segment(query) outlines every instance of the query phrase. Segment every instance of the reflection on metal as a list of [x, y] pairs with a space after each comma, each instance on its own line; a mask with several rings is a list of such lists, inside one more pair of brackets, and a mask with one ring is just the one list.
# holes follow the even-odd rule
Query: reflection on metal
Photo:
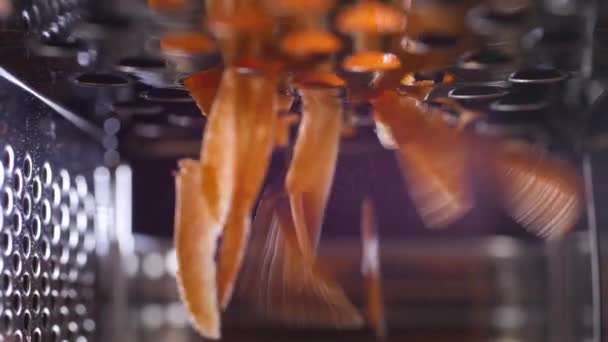
[[[401, 341], [405, 332], [451, 329], [481, 335], [482, 340], [545, 341], [558, 342], [569, 341], [565, 334], [562, 339], [552, 339], [551, 331], [558, 334], [567, 332], [577, 340], [587, 340], [591, 335], [591, 324], [585, 321], [584, 313], [591, 304], [590, 280], [586, 278], [588, 271], [588, 255], [585, 248], [588, 237], [586, 233], [576, 233], [555, 244], [531, 243], [508, 237], [475, 238], [457, 241], [418, 240], [394, 238], [382, 242], [381, 256], [388, 323], [388, 340]], [[180, 317], [169, 316], [170, 312], [177, 314], [183, 310], [177, 299], [177, 291], [169, 260], [174, 252], [170, 241], [135, 235], [135, 254], [140, 266], [135, 266], [129, 276], [129, 299], [131, 329], [156, 341], [165, 341], [168, 333], [180, 338], [175, 340], [197, 341]], [[354, 280], [360, 269], [360, 245], [355, 239], [337, 241], [328, 239], [320, 245], [320, 254], [331, 268], [339, 267], [338, 278], [354, 301], [362, 302], [365, 294], [360, 283]], [[262, 340], [282, 330], [263, 320], [248, 308], [246, 303], [237, 303], [235, 308], [226, 313], [227, 331], [240, 331]], [[309, 337], [327, 337], [326, 332], [308, 332], [297, 330]], [[369, 340], [363, 332], [354, 332], [352, 338], [358, 340]], [[251, 251], [247, 258], [263, 257]], [[294, 331], [284, 330], [286, 340]], [[248, 339], [240, 335], [239, 341]], [[556, 312], [557, 308], [566, 312]]]
[[132, 229], [132, 186], [132, 171], [129, 166], [124, 164], [117, 167], [115, 174], [115, 210], [116, 218], [115, 222], [116, 226], [116, 240], [119, 244], [120, 250], [123, 255], [128, 255], [133, 253], [134, 245]]
[[602, 299], [602, 290], [600, 245], [599, 234], [596, 217], [596, 210], [594, 197], [593, 174], [591, 161], [589, 155], [585, 154], [583, 161], [583, 173], [585, 184], [585, 189], [587, 205], [587, 215], [588, 233], [590, 253], [591, 278], [592, 284], [592, 314], [593, 342], [600, 342], [602, 339]]
[[104, 167], [98, 167], [94, 173], [94, 185], [95, 197], [97, 205], [96, 210], [95, 221], [96, 225], [95, 229], [96, 233], [96, 252], [100, 258], [107, 257], [109, 250], [109, 242], [114, 239], [112, 232], [112, 225], [113, 223], [112, 214], [111, 183], [110, 171]]
[[[602, 294], [603, 285], [602, 264], [602, 256], [606, 251], [606, 246], [602, 247], [597, 218], [597, 211], [595, 195], [596, 188], [594, 188], [592, 163], [590, 151], [585, 151], [582, 162], [582, 168], [587, 206], [587, 219], [589, 250], [589, 258], [591, 271], [592, 301], [592, 322], [593, 342], [601, 342], [605, 333], [605, 316], [606, 298]], [[594, 70], [594, 50], [597, 46], [596, 41], [602, 39], [594, 33], [599, 29], [599, 16], [606, 13], [600, 5], [601, 1], [591, 0], [584, 4], [583, 14], [585, 18], [584, 36], [585, 44], [582, 53], [580, 70], [582, 78], [583, 90], [587, 92], [591, 89]], [[595, 105], [602, 102], [601, 94], [592, 105], [591, 112], [593, 113]], [[588, 95], [587, 101], [592, 100]]]
[[505, 259], [512, 258], [523, 252], [522, 251], [522, 246], [517, 243], [517, 240], [511, 238], [505, 237], [496, 237], [488, 241], [484, 246], [485, 253], [494, 258], [501, 259]]
[[24, 83], [5, 69], [0, 67], [0, 77], [2, 77], [14, 84], [20, 87], [43, 102], [74, 125], [89, 135], [89, 136], [97, 141], [102, 141], [104, 135], [103, 130], [83, 118], [46, 97]]
[[[69, 322], [65, 329], [57, 334], [56, 339], [85, 340], [93, 338], [95, 328], [88, 329], [86, 323], [94, 318], [96, 304], [95, 291], [97, 269], [95, 264], [93, 227], [90, 223], [94, 218], [94, 212], [88, 211], [85, 205], [73, 205], [67, 214], [60, 208], [67, 208], [70, 201], [74, 201], [67, 194], [76, 192], [67, 169], [74, 174], [81, 171], [87, 176], [91, 175], [92, 168], [74, 168], [41, 141], [25, 145], [23, 127], [15, 120], [16, 135], [8, 134], [0, 143], [0, 151], [4, 151], [0, 165], [6, 177], [0, 186], [0, 206], [10, 210], [0, 210], [0, 326], [0, 340], [15, 341], [43, 341], [42, 330]], [[55, 222], [51, 223], [50, 198], [54, 196], [50, 184], [67, 183], [68, 187], [53, 210]], [[51, 165], [65, 171], [66, 176], [50, 177]], [[76, 199], [79, 203], [89, 196], [87, 187]], [[87, 183], [87, 178], [83, 175], [79, 175], [80, 182]], [[48, 180], [42, 189], [41, 177]], [[66, 216], [80, 218], [70, 221]]]
[[513, 73], [508, 77], [508, 81], [512, 83], [523, 84], [553, 84], [561, 82], [565, 80], [568, 76], [567, 74], [554, 69], [539, 67], [534, 68], [530, 68], [519, 70]]
[[451, 90], [448, 94], [449, 97], [459, 100], [474, 101], [479, 100], [481, 101], [497, 99], [504, 96], [508, 93], [505, 89], [501, 87], [489, 86], [463, 86]]

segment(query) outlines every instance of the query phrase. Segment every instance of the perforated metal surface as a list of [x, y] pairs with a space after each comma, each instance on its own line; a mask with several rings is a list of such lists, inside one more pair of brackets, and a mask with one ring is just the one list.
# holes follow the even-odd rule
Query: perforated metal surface
[[7, 144], [1, 144], [0, 182], [2, 215], [0, 215], [0, 307], [2, 311], [0, 337], [10, 341], [87, 341], [95, 331], [93, 311], [95, 274], [93, 255], [95, 241], [93, 236], [95, 201], [85, 175], [71, 174], [68, 170], [55, 168], [49, 163], [24, 150], [18, 150]]

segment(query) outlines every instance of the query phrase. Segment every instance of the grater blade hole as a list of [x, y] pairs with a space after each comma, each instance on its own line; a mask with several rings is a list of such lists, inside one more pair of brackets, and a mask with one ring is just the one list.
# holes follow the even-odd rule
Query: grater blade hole
[[61, 306], [59, 310], [59, 314], [60, 316], [59, 318], [61, 323], [60, 324], [61, 326], [65, 326], [69, 324], [69, 310], [67, 306]]
[[54, 310], [56, 307], [58, 302], [59, 296], [58, 291], [54, 290], [53, 290], [50, 295], [50, 301], [49, 299], [50, 308]]
[[54, 260], [50, 260], [49, 263], [49, 268], [51, 272], [51, 279], [53, 280], [57, 280], [59, 277], [59, 268], [57, 264]]
[[42, 311], [41, 316], [41, 324], [44, 329], [48, 328], [50, 321], [50, 312], [48, 308], [44, 308]]
[[68, 201], [69, 207], [72, 211], [76, 211], [78, 209], [79, 201], [80, 203], [80, 198], [76, 189], [73, 188], [69, 190], [68, 197]]
[[40, 237], [42, 232], [42, 224], [40, 219], [37, 215], [33, 218], [32, 222], [31, 229], [34, 240], [39, 240]]
[[46, 161], [43, 165], [41, 173], [42, 182], [45, 187], [47, 187], [51, 185], [52, 181], [52, 170], [50, 164]]
[[23, 324], [24, 330], [29, 331], [31, 327], [32, 318], [30, 313], [31, 312], [27, 311], [24, 313], [23, 320]]
[[87, 314], [87, 310], [85, 305], [81, 303], [80, 303], [75, 306], [75, 310], [76, 314], [80, 316], [84, 316]]
[[61, 251], [61, 255], [59, 259], [59, 261], [60, 263], [65, 265], [68, 264], [70, 257], [70, 251], [68, 247], [66, 246], [64, 246]]
[[15, 234], [19, 234], [21, 232], [22, 228], [22, 216], [20, 212], [14, 212], [12, 216], [13, 226], [13, 230]]
[[22, 238], [22, 250], [24, 258], [28, 258], [30, 254], [31, 250], [31, 241], [28, 235], [23, 235]]
[[40, 247], [40, 251], [42, 255], [43, 260], [48, 260], [50, 256], [50, 244], [46, 238], [44, 238], [41, 242]]
[[9, 188], [5, 188], [2, 194], [2, 206], [4, 209], [5, 214], [7, 214], [7, 215], [11, 213], [13, 209], [13, 193], [11, 189]]
[[75, 268], [71, 268], [68, 274], [68, 280], [73, 283], [75, 283], [78, 279], [79, 274], [78, 269], [74, 267]]
[[72, 297], [71, 297], [69, 292], [66, 291], [64, 295], [63, 301], [67, 308], [68, 307], [72, 307], [74, 303]]
[[52, 342], [58, 342], [60, 341], [61, 331], [59, 327], [60, 326], [55, 325], [55, 327], [54, 325], [51, 331], [50, 337], [50, 341]]
[[86, 86], [104, 87], [105, 86], [122, 86], [127, 85], [129, 81], [125, 78], [119, 75], [112, 74], [108, 73], [85, 73], [75, 78], [75, 80], [78, 84]]
[[6, 296], [10, 295], [10, 294], [12, 290], [12, 279], [11, 275], [9, 271], [5, 271], [0, 277], [1, 287], [3, 295]]
[[13, 191], [14, 189], [16, 195], [19, 197], [23, 189], [23, 176], [20, 170], [16, 169], [14, 172], [13, 177]]
[[8, 333], [12, 332], [13, 328], [13, 315], [11, 311], [9, 310], [5, 310], [2, 316], [2, 322], [3, 330]]
[[26, 180], [27, 180], [31, 179], [33, 171], [33, 164], [31, 156], [28, 154], [27, 154], [24, 160], [23, 169], [23, 174]]
[[38, 256], [36, 255], [34, 255], [32, 259], [32, 271], [35, 277], [37, 277], [40, 273], [40, 260]]
[[13, 148], [10, 146], [5, 146], [2, 156], [2, 162], [6, 169], [9, 173], [13, 171], [14, 165], [14, 159], [15, 157]]
[[47, 295], [50, 293], [50, 281], [48, 273], [46, 273], [46, 272], [42, 274], [41, 281], [42, 294]]
[[68, 171], [64, 169], [63, 169], [59, 171], [60, 183], [60, 187], [62, 192], [66, 193], [69, 191], [71, 183], [70, 180], [70, 176]]
[[68, 228], [70, 224], [70, 215], [68, 207], [65, 205], [61, 205], [60, 210], [59, 217], [59, 221], [62, 228]]
[[22, 308], [22, 301], [21, 294], [17, 291], [13, 293], [13, 294], [11, 297], [11, 301], [10, 301], [12, 309], [17, 315], [21, 312]]
[[30, 293], [31, 289], [31, 279], [29, 275], [30, 274], [25, 273], [22, 277], [22, 288], [24, 292], [25, 295], [27, 295]]
[[32, 206], [32, 202], [30, 197], [29, 194], [25, 194], [22, 201], [22, 210], [25, 217], [25, 218], [29, 218], [29, 217], [31, 214]]
[[32, 191], [34, 200], [36, 203], [40, 201], [42, 194], [42, 186], [41, 181], [39, 177], [35, 177], [33, 181], [32, 187]]
[[43, 202], [41, 211], [42, 220], [44, 223], [45, 224], [49, 224], [51, 220], [51, 206], [48, 200], [45, 199]]
[[71, 338], [71, 340], [75, 340], [75, 337], [78, 332], [78, 328], [79, 328], [77, 323], [73, 321], [71, 321], [67, 324], [68, 330], [68, 332]]
[[9, 256], [12, 251], [12, 235], [8, 232], [2, 232], [0, 235], [0, 247], [3, 254]]
[[20, 331], [16, 331], [13, 336], [13, 342], [23, 342], [23, 333]]
[[12, 265], [14, 274], [16, 275], [20, 274], [22, 267], [22, 263], [21, 256], [16, 252], [14, 252], [12, 258]]
[[59, 226], [59, 225], [56, 224], [52, 226], [51, 237], [51, 242], [53, 245], [57, 245], [60, 241], [61, 237], [61, 230]]
[[91, 320], [93, 319], [88, 318], [83, 321], [83, 329], [88, 332], [91, 333], [95, 331], [96, 327], [95, 321]]
[[31, 306], [33, 311], [37, 314], [40, 310], [40, 295], [37, 291], [32, 295]]
[[69, 248], [74, 249], [76, 249], [77, 248], [79, 243], [80, 237], [79, 233], [76, 231], [74, 230], [70, 232], [68, 244]]
[[41, 342], [42, 340], [42, 334], [40, 329], [36, 329], [33, 334], [32, 337], [32, 342]]
[[84, 252], [78, 252], [76, 256], [76, 263], [79, 267], [83, 267], [86, 265], [88, 258], [87, 254]]
[[86, 197], [88, 194], [88, 185], [86, 179], [83, 175], [77, 175], [75, 178], [75, 182], [76, 188], [78, 195], [82, 198]]
[[59, 185], [55, 183], [55, 184], [52, 185], [52, 196], [53, 206], [56, 207], [61, 203], [61, 189]]
[[82, 211], [81, 211], [77, 213], [76, 218], [76, 226], [79, 232], [84, 232], [87, 230], [88, 224], [88, 219], [86, 215], [87, 214]]

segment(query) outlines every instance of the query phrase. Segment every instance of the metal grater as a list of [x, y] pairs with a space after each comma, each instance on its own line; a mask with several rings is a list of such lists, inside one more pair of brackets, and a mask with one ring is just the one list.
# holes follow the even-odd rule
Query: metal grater
[[99, 149], [85, 139], [80, 131], [26, 91], [3, 79], [0, 92], [3, 113], [0, 117], [0, 206], [2, 213], [0, 217], [0, 306], [1, 310], [0, 329], [0, 341], [93, 341], [96, 334], [97, 317], [96, 313], [97, 279], [95, 221], [97, 206], [93, 189], [93, 171], [98, 165]]

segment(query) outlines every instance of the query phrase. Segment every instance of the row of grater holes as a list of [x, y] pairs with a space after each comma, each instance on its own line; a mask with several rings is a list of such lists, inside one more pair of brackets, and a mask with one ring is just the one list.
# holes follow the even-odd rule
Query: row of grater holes
[[52, 33], [56, 33], [62, 29], [74, 19], [77, 14], [74, 10], [80, 1], [76, 0], [41, 0], [39, 1], [32, 1], [30, 6], [25, 6], [21, 12], [21, 18], [30, 30], [31, 29], [42, 31], [44, 37], [47, 38]]
[[57, 177], [53, 177], [53, 169], [49, 163], [45, 163], [38, 169], [29, 153], [19, 158], [11, 146], [3, 146], [0, 163], [0, 341], [7, 339], [13, 341], [53, 341], [68, 340], [85, 341], [95, 331], [95, 323], [92, 319], [94, 272], [91, 257], [94, 246], [93, 226], [94, 200], [88, 189], [86, 179], [82, 176], [71, 177], [67, 170], [59, 170]]

